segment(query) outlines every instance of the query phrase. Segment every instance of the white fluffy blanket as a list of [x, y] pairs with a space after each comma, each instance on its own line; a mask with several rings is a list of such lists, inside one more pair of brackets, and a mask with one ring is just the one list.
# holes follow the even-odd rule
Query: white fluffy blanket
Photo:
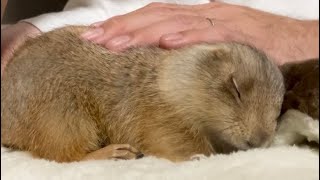
[[92, 161], [61, 164], [44, 160], [34, 159], [27, 152], [15, 152], [3, 147], [1, 149], [1, 177], [7, 180], [29, 180], [39, 179], [80, 180], [86, 180], [91, 179], [98, 180], [107, 179], [154, 180], [152, 179], [161, 180], [202, 180], [210, 179], [229, 180], [284, 180], [288, 179], [293, 180], [315, 180], [319, 179], [319, 155], [317, 150], [312, 150], [308, 147], [302, 148], [287, 145], [305, 138], [319, 143], [319, 121], [311, 118], [297, 111], [291, 110], [284, 115], [273, 147], [265, 149], [255, 149], [244, 152], [239, 152], [228, 155], [217, 155], [192, 161], [175, 164], [163, 159], [159, 159], [152, 157], [148, 157], [137, 160], [121, 161], [103, 160], [105, 161]]
[[104, 180], [108, 179], [113, 180], [119, 179], [124, 180], [154, 180], [152, 179], [162, 180], [224, 180], [284, 180], [288, 179], [293, 180], [317, 180], [319, 177], [319, 156], [308, 149], [301, 149], [294, 147], [280, 147], [278, 148], [263, 149], [244, 152], [240, 152], [230, 155], [219, 155], [197, 161], [175, 164], [165, 160], [149, 157], [138, 160], [122, 161], [94, 161], [66, 164], [60, 164], [43, 160], [36, 160], [24, 153], [18, 152], [7, 152], [3, 147], [1, 154], [1, 177], [5, 180], [40, 180], [44, 179], [63, 180]]

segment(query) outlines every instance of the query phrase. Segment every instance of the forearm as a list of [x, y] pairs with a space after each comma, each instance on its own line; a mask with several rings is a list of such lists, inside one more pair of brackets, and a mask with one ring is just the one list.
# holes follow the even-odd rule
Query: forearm
[[7, 4], [7, 0], [1, 0], [1, 23], [2, 21], [3, 15]]

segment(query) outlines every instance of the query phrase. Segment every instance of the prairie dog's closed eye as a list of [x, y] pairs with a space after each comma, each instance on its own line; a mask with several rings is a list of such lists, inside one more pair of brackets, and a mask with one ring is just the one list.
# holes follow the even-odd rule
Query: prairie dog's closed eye
[[230, 78], [232, 79], [233, 88], [233, 92], [236, 92], [234, 94], [235, 98], [239, 104], [241, 101], [241, 94], [237, 83], [234, 77]]
[[78, 161], [99, 156], [106, 159], [120, 152], [122, 158], [141, 157], [141, 153], [166, 158], [173, 161], [187, 160], [195, 154], [204, 154], [227, 153], [235, 150], [266, 146], [275, 132], [276, 120], [280, 110], [284, 92], [283, 80], [280, 71], [264, 54], [249, 46], [235, 43], [225, 43], [196, 45], [175, 50], [165, 50], [153, 47], [132, 49], [122, 53], [113, 53], [97, 45], [81, 40], [78, 35], [88, 27], [66, 27], [42, 35], [28, 41], [17, 51], [6, 69], [2, 81], [1, 92], [1, 138], [3, 145], [29, 151], [36, 156], [60, 162]]

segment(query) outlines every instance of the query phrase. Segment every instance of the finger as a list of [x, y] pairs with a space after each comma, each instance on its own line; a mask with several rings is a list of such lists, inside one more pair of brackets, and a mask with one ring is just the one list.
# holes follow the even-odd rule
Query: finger
[[208, 28], [200, 29], [196, 29], [184, 31], [178, 33], [165, 35], [160, 38], [159, 45], [160, 47], [169, 49], [174, 48], [179, 48], [188, 45], [200, 43], [207, 43], [226, 42], [231, 41], [233, 40], [233, 36], [228, 34], [228, 30], [224, 28], [214, 27], [206, 27]]
[[[215, 5], [217, 5], [220, 3], [210, 3], [195, 5], [186, 5], [165, 3], [155, 2], [127, 14], [113, 17], [108, 20], [95, 23], [90, 26], [102, 29], [98, 30], [92, 30], [85, 33], [82, 36], [87, 39], [91, 40], [95, 40], [98, 38], [102, 37], [102, 35], [95, 32], [101, 32], [102, 30], [107, 31], [103, 34], [107, 35], [112, 36], [119, 34], [122, 32], [126, 32], [134, 30], [142, 27], [148, 24], [153, 23], [169, 16], [179, 14], [185, 14], [198, 15], [205, 10], [207, 11]], [[104, 39], [108, 39], [108, 36], [104, 36], [103, 35]], [[143, 21], [140, 21], [142, 17]], [[101, 38], [100, 41], [104, 41]]]
[[[132, 12], [127, 14], [113, 17], [101, 24], [98, 24], [97, 28], [95, 28], [83, 34], [82, 37], [89, 40], [93, 41], [97, 43], [104, 43], [111, 38], [118, 35], [127, 33], [141, 28], [154, 23], [178, 14], [193, 15], [197, 14], [193, 11], [189, 11], [184, 8], [177, 8], [169, 7], [167, 4], [159, 6], [148, 6]], [[102, 33], [96, 33], [98, 32], [104, 32]]]
[[101, 26], [100, 26], [104, 31], [103, 35], [98, 35], [90, 38], [89, 40], [91, 40], [99, 44], [101, 44], [114, 37], [119, 35], [128, 33], [145, 27], [168, 18], [169, 17], [174, 16], [179, 14], [190, 15], [194, 15], [194, 13], [185, 11], [183, 10], [177, 10], [166, 8], [164, 9], [158, 9], [153, 12], [138, 13], [130, 15], [120, 16], [111, 19], [107, 21]]
[[[200, 29], [205, 28], [212, 25], [204, 18], [197, 16], [192, 16], [178, 15], [170, 18], [143, 28], [137, 30], [133, 32], [128, 35], [117, 37], [108, 41], [105, 45], [106, 48], [117, 51], [125, 49], [129, 47], [136, 46], [155, 45], [159, 45], [159, 38], [165, 34], [172, 33], [194, 29]], [[126, 38], [127, 41], [118, 42], [122, 38]]]

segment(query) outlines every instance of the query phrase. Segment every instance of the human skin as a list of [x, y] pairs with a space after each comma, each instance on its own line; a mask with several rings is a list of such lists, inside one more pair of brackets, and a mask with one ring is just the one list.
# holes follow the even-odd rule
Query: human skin
[[[203, 42], [207, 43], [226, 42], [233, 41], [250, 44], [264, 51], [279, 65], [290, 62], [299, 61], [319, 57], [319, 20], [300, 20], [272, 14], [247, 7], [218, 2], [213, 2], [208, 4], [196, 5], [182, 5], [162, 3], [153, 3], [130, 13], [114, 17], [103, 22], [99, 22], [92, 25], [93, 29], [83, 34], [82, 37], [92, 41], [114, 51], [120, 51], [135, 46], [157, 45], [161, 47], [170, 49]], [[207, 19], [210, 18], [213, 24]]]
[[34, 37], [40, 34], [41, 32], [38, 28], [29, 23], [24, 22], [20, 22], [13, 25], [9, 25], [1, 30], [1, 78], [3, 75], [3, 71], [13, 54], [13, 51], [22, 45], [28, 37]]
[[[104, 46], [112, 50], [117, 51], [133, 46], [158, 45], [164, 48], [178, 48], [186, 45], [204, 42], [212, 43], [216, 42], [237, 41], [244, 43], [250, 44], [266, 52], [279, 65], [289, 62], [299, 61], [307, 59], [319, 58], [319, 20], [304, 21], [271, 14], [246, 7], [217, 2], [207, 4], [190, 6], [159, 3], [154, 3], [130, 13], [120, 16], [116, 16], [103, 22], [95, 23], [92, 30], [82, 36], [86, 39], [91, 40]], [[23, 22], [8, 26], [1, 30], [1, 78], [4, 69], [11, 57], [13, 50], [17, 49], [25, 40], [28, 36], [35, 36], [41, 33], [39, 29], [31, 24]], [[1, 8], [5, 8], [6, 0], [1, 0]], [[206, 18], [211, 18], [214, 24], [213, 27]]]
[[7, 0], [1, 0], [1, 21], [2, 23], [2, 18], [7, 4]]

